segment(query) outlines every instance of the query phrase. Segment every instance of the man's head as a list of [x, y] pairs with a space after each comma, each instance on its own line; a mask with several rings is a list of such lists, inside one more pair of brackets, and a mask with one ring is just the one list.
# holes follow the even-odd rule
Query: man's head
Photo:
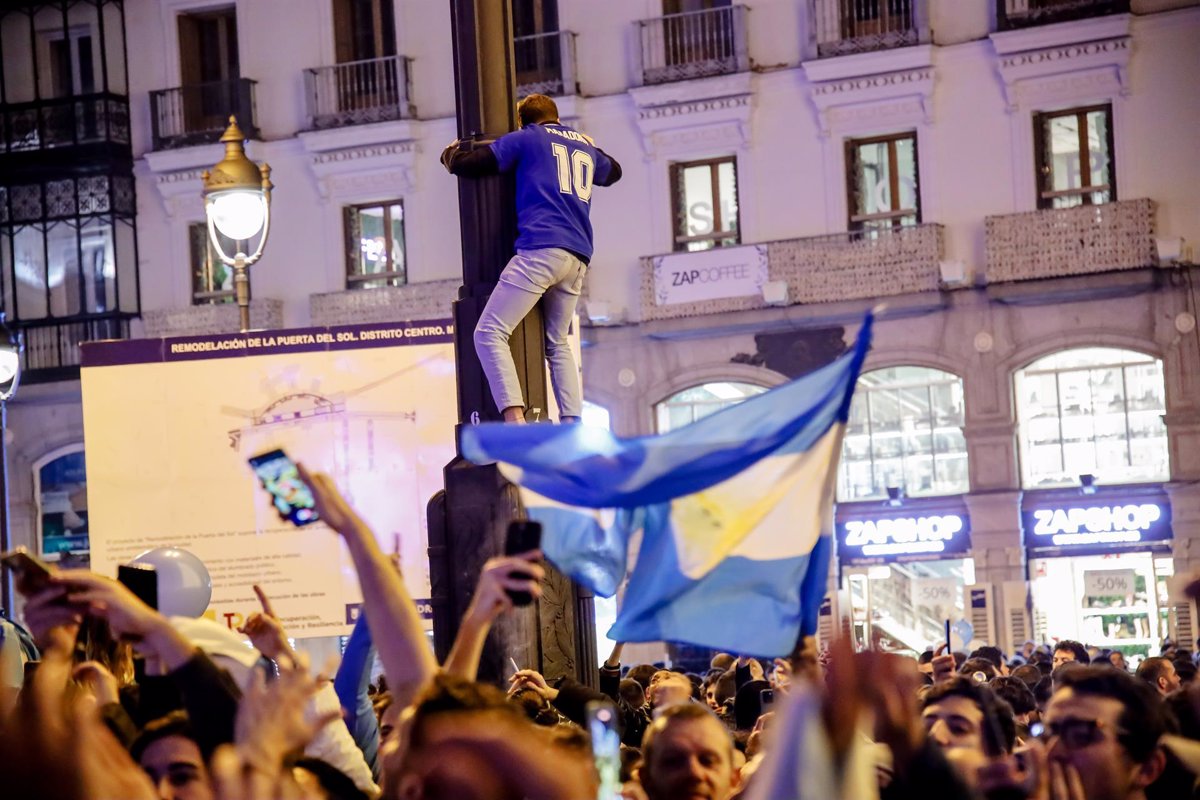
[[710, 684], [706, 691], [706, 703], [714, 711], [718, 710], [728, 702], [734, 699], [737, 690], [735, 670], [729, 669]]
[[1080, 775], [1087, 800], [1141, 800], [1146, 787], [1156, 780], [1165, 767], [1165, 757], [1158, 745], [1159, 739], [1168, 729], [1168, 719], [1158, 694], [1146, 683], [1126, 673], [1103, 667], [1088, 667], [1065, 671], [1047, 707], [1044, 721], [1048, 735], [1048, 757], [1055, 762], [1072, 764]]
[[214, 794], [203, 756], [194, 738], [188, 718], [184, 712], [178, 711], [147, 724], [131, 746], [131, 755], [149, 776], [160, 800], [211, 800]]
[[1042, 680], [1043, 676], [1040, 670], [1035, 666], [1031, 664], [1027, 664], [1016, 668], [1012, 673], [1012, 677], [1022, 680], [1031, 690], [1034, 687]]
[[1062, 640], [1055, 645], [1052, 658], [1052, 666], [1056, 669], [1065, 663], [1076, 662], [1082, 665], [1089, 665], [1089, 657], [1086, 648], [1079, 642], [1071, 640]]
[[946, 749], [965, 748], [983, 755], [985, 736], [990, 735], [988, 717], [994, 718], [999, 725], [1003, 740], [997, 744], [1006, 751], [1011, 751], [1015, 738], [1015, 725], [1011, 708], [985, 685], [978, 684], [966, 677], [959, 676], [932, 687], [922, 700], [922, 720], [928, 736], [939, 746]]
[[1142, 661], [1137, 670], [1136, 676], [1154, 688], [1160, 695], [1164, 696], [1180, 688], [1182, 683], [1172, 661], [1162, 657], [1150, 657]]
[[714, 655], [710, 661], [710, 667], [714, 669], [719, 669], [723, 672], [733, 668], [737, 660], [734, 655], [722, 652]]
[[659, 709], [687, 702], [693, 697], [693, 685], [690, 679], [684, 674], [667, 670], [659, 670], [651, 677], [649, 689], [647, 693], [650, 705], [655, 709]]
[[521, 127], [525, 127], [536, 124], [557, 122], [559, 118], [558, 108], [554, 100], [547, 96], [539, 94], [530, 94], [522, 99], [518, 104], [517, 109]]
[[1124, 653], [1118, 650], [1115, 650], [1109, 653], [1109, 663], [1116, 668], [1123, 671], [1128, 671], [1128, 665], [1125, 658]]
[[992, 646], [981, 646], [973, 651], [968, 658], [972, 659], [981, 658], [990, 661], [994, 666], [999, 674], [1007, 674], [1007, 670], [1003, 653], [999, 648]]
[[642, 785], [649, 800], [723, 800], [737, 783], [733, 765], [733, 741], [725, 727], [711, 712], [696, 704], [673, 706], [663, 712], [647, 729], [642, 746], [643, 762], [640, 773]]
[[978, 682], [977, 675], [982, 674], [984, 683], [998, 677], [998, 671], [993, 662], [985, 658], [972, 657], [966, 660], [959, 669], [959, 673]]
[[641, 684], [634, 680], [626, 678], [620, 681], [619, 686], [619, 693], [620, 697], [630, 708], [637, 709], [643, 707], [646, 703], [646, 694]]
[[644, 690], [648, 691], [652, 677], [660, 670], [651, 664], [640, 664], [630, 668], [626, 676], [628, 678], [634, 680], [641, 684]]
[[1016, 720], [1028, 724], [1030, 715], [1037, 711], [1037, 703], [1033, 691], [1021, 680], [1012, 676], [1002, 676], [991, 682], [989, 686], [998, 696], [1010, 705]]

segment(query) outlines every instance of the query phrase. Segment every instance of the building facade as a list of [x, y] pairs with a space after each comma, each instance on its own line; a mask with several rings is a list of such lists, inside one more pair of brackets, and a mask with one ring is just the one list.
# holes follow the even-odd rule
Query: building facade
[[[830, 611], [914, 648], [934, 640], [944, 617], [971, 620], [976, 636], [1012, 645], [1036, 636], [1072, 637], [1147, 653], [1166, 634], [1190, 639], [1194, 620], [1167, 596], [1167, 576], [1200, 566], [1200, 347], [1190, 262], [1200, 237], [1199, 162], [1200, 7], [1184, 0], [608, 0], [513, 0], [518, 90], [554, 93], [564, 120], [586, 131], [624, 164], [624, 180], [593, 195], [596, 248], [582, 310], [585, 394], [624, 436], [661, 431], [815, 368], [842, 352], [868, 310], [880, 305], [874, 345], [845, 442], [837, 516], [839, 562], [831, 580]], [[6, 134], [0, 243], [8, 318], [27, 330], [27, 381], [11, 408], [12, 540], [48, 552], [81, 548], [87, 537], [82, 418], [74, 345], [89, 338], [205, 333], [237, 329], [231, 281], [206, 240], [199, 174], [220, 156], [215, 140], [232, 113], [251, 137], [248, 155], [273, 167], [272, 241], [252, 271], [254, 325], [281, 327], [448, 316], [461, 261], [455, 184], [437, 161], [455, 131], [448, 6], [420, 0], [96, 0], [22, 3], [0, 19]], [[97, 170], [107, 176], [108, 203], [51, 214], [52, 194], [85, 191]], [[73, 231], [106, 226], [112, 233], [55, 249], [68, 222]]]

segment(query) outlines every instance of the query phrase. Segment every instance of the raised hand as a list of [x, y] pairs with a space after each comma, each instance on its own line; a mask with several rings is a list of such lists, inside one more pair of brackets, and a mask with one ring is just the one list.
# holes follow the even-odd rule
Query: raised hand
[[315, 507], [320, 518], [331, 528], [344, 536], [361, 528], [365, 527], [365, 523], [349, 504], [328, 475], [321, 473], [310, 473], [303, 464], [298, 464], [298, 471], [301, 478], [309, 487], [314, 497]]
[[517, 672], [510, 676], [511, 685], [509, 691], [510, 695], [522, 689], [527, 688], [531, 689], [549, 702], [553, 702], [558, 697], [559, 691], [549, 685], [542, 674], [534, 670], [525, 669]]
[[333, 711], [310, 720], [305, 713], [311, 698], [319, 689], [319, 682], [309, 673], [307, 659], [299, 654], [294, 658], [285, 658], [279, 664], [279, 676], [267, 686], [261, 672], [257, 672], [239, 707], [235, 728], [235, 739], [240, 754], [251, 765], [269, 775], [279, 773], [288, 754], [307, 745], [323, 727], [340, 718], [340, 711]]
[[285, 630], [275, 614], [269, 600], [259, 585], [255, 584], [253, 588], [263, 611], [252, 613], [238, 631], [249, 638], [256, 649], [266, 657], [272, 660], [277, 661], [284, 657], [294, 658], [295, 654], [291, 647]]
[[541, 595], [540, 583], [544, 578], [546, 570], [536, 562], [542, 558], [541, 551], [532, 551], [515, 556], [494, 558], [487, 561], [482, 570], [467, 616], [486, 622], [494, 621], [499, 615], [513, 607], [508, 591], [529, 592], [535, 599]]
[[96, 661], [86, 661], [76, 666], [72, 673], [72, 678], [82, 686], [95, 700], [101, 706], [120, 702], [118, 681], [108, 668]]
[[82, 622], [85, 608], [68, 600], [68, 590], [66, 586], [52, 584], [46, 588], [28, 598], [24, 608], [25, 621], [39, 649], [45, 652], [55, 651], [68, 654], [73, 651], [79, 628]]

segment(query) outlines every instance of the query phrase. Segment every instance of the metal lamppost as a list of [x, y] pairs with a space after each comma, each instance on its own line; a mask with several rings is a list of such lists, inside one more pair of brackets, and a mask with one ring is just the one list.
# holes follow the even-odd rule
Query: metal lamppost
[[[220, 140], [226, 147], [224, 158], [202, 176], [208, 231], [216, 253], [225, 265], [233, 267], [235, 296], [239, 309], [240, 331], [244, 333], [250, 329], [250, 292], [248, 268], [261, 257], [269, 231], [270, 192], [273, 187], [270, 181], [270, 167], [265, 162], [260, 167], [246, 157], [244, 146], [245, 137], [238, 127], [234, 116], [230, 116], [230, 124]], [[237, 243], [236, 252], [231, 255], [225, 252], [217, 232]], [[245, 243], [259, 235], [257, 246], [251, 256], [245, 253]]]
[[[0, 312], [0, 553], [11, 549], [9, 515], [9, 490], [7, 460], [7, 404], [17, 391], [21, 374], [21, 356], [23, 349], [23, 341], [19, 333], [14, 331], [6, 324], [3, 312]], [[12, 615], [12, 574], [6, 570], [0, 591], [0, 603], [6, 613]]]

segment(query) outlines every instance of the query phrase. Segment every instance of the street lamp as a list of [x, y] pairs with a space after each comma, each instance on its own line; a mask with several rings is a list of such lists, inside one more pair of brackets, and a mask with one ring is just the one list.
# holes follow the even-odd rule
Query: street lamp
[[[15, 394], [18, 387], [21, 373], [21, 356], [23, 349], [23, 341], [19, 333], [15, 332], [6, 325], [4, 314], [0, 311], [0, 552], [6, 552], [11, 549], [9, 516], [9, 491], [7, 461], [7, 403]], [[0, 588], [0, 603], [7, 614], [12, 614], [12, 573], [7, 570]]]
[[[208, 231], [216, 253], [224, 264], [233, 267], [235, 296], [239, 309], [240, 329], [244, 334], [250, 327], [249, 313], [250, 291], [247, 268], [261, 257], [268, 236], [271, 182], [269, 165], [263, 163], [260, 167], [246, 157], [244, 146], [245, 137], [238, 127], [235, 117], [231, 116], [229, 126], [220, 140], [226, 147], [224, 158], [202, 176]], [[225, 252], [217, 232], [236, 242], [236, 252], [231, 255]], [[245, 243], [261, 233], [257, 246], [251, 256], [245, 253]]]

